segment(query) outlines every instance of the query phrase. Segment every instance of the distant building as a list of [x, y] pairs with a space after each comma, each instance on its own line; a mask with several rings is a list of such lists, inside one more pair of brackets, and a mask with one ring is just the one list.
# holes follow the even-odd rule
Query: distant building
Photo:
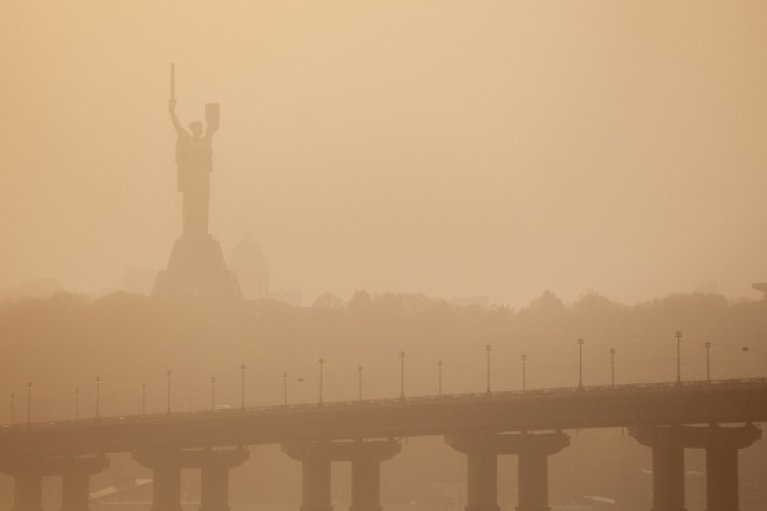
[[254, 241], [249, 232], [244, 238], [234, 249], [230, 258], [230, 266], [237, 275], [239, 282], [243, 298], [250, 300], [254, 300], [265, 299], [269, 297], [269, 269], [262, 251], [259, 245]]

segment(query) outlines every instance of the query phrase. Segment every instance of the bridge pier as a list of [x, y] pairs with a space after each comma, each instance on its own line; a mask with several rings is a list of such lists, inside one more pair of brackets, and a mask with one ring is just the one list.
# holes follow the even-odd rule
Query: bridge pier
[[151, 468], [153, 473], [152, 490], [152, 511], [181, 511], [181, 495], [180, 491], [181, 471], [180, 451], [174, 450], [156, 450], [133, 453], [133, 459], [144, 467]]
[[63, 480], [62, 491], [62, 511], [89, 511], [89, 480], [92, 475], [101, 471], [108, 466], [108, 460], [103, 456], [96, 457], [54, 457], [44, 458], [36, 457], [22, 458], [18, 457], [3, 461], [0, 470], [15, 478], [14, 503], [13, 511], [42, 511], [42, 484], [44, 476], [62, 476]]
[[65, 458], [62, 462], [61, 471], [63, 479], [62, 483], [62, 511], [88, 511], [89, 507], [89, 484], [91, 476], [104, 470], [109, 464], [108, 460], [103, 456], [92, 458]]
[[699, 448], [706, 449], [707, 511], [737, 511], [739, 507], [738, 476], [738, 450], [749, 446], [761, 437], [761, 430], [750, 424], [742, 427], [722, 427], [715, 425], [704, 427], [680, 426], [644, 426], [632, 429], [631, 433], [637, 441], [653, 449], [653, 511], [684, 511], [684, 448]]
[[708, 427], [704, 440], [706, 452], [707, 492], [707, 511], [737, 511], [739, 507], [739, 493], [738, 450], [748, 447], [761, 438], [761, 430], [751, 424], [741, 427], [721, 427], [713, 425]]
[[301, 511], [332, 511], [330, 492], [331, 486], [331, 461], [351, 461], [351, 502], [350, 511], [381, 511], [380, 496], [380, 464], [400, 451], [400, 443], [390, 440], [331, 442], [307, 442], [283, 444], [282, 449], [289, 457], [302, 462], [302, 500]]
[[455, 449], [467, 455], [467, 502], [466, 511], [498, 511], [497, 496], [497, 454], [513, 454], [518, 456], [519, 466], [518, 475], [519, 499], [517, 511], [548, 511], [548, 457], [558, 452], [569, 445], [569, 437], [562, 432], [530, 434], [525, 432], [517, 434], [501, 434], [489, 433], [454, 435], [446, 438], [447, 443]]
[[153, 500], [152, 511], [181, 511], [181, 469], [201, 469], [201, 502], [200, 511], [229, 511], [229, 471], [248, 459], [248, 453], [243, 447], [233, 449], [169, 450], [145, 451], [134, 453], [133, 458], [140, 464], [153, 470]]
[[282, 446], [283, 452], [302, 463], [302, 498], [301, 511], [331, 511], [331, 458], [324, 443], [310, 444]]
[[42, 473], [37, 469], [33, 467], [23, 467], [11, 474], [14, 478], [14, 502], [13, 511], [42, 511]]
[[239, 465], [248, 459], [248, 452], [243, 448], [219, 450], [207, 449], [188, 454], [198, 456], [195, 466], [201, 468], [201, 502], [200, 511], [229, 511], [229, 473], [231, 469]]

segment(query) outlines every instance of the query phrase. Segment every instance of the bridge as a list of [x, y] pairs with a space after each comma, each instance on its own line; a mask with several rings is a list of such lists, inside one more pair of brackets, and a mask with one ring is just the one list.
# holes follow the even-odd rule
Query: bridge
[[548, 458], [570, 445], [565, 430], [625, 426], [638, 441], [653, 450], [653, 511], [684, 511], [684, 448], [706, 449], [708, 511], [733, 511], [738, 509], [738, 452], [762, 437], [755, 423], [767, 421], [767, 378], [708, 382], [660, 383], [515, 391], [249, 408], [230, 410], [144, 415], [11, 425], [0, 428], [0, 470], [15, 478], [15, 511], [41, 511], [43, 476], [63, 476], [62, 511], [88, 511], [88, 477], [108, 467], [108, 453], [127, 452], [154, 472], [153, 511], [180, 511], [180, 470], [195, 467], [202, 472], [201, 511], [228, 511], [228, 472], [248, 458], [247, 445], [280, 444], [287, 455], [303, 464], [303, 511], [330, 511], [330, 461], [349, 461], [352, 466], [352, 511], [380, 511], [380, 463], [400, 452], [399, 438], [417, 436], [443, 436], [448, 445], [467, 456], [467, 511], [497, 511], [497, 456], [507, 454], [519, 456], [519, 511], [542, 511], [548, 509]]

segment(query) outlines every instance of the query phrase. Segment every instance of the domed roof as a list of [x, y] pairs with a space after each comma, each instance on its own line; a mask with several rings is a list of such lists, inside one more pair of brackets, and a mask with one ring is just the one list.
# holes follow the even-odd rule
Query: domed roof
[[246, 265], [250, 266], [261, 265], [265, 265], [266, 261], [262, 249], [253, 239], [249, 231], [247, 232], [242, 240], [234, 249], [231, 256], [231, 266], [236, 267]]

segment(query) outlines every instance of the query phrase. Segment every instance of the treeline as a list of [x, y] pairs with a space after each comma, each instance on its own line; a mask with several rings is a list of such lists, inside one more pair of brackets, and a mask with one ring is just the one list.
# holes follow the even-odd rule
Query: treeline
[[[361, 290], [345, 301], [324, 293], [312, 307], [301, 308], [270, 301], [214, 304], [197, 301], [169, 303], [123, 292], [96, 299], [68, 294], [0, 303], [0, 390], [0, 422], [10, 422], [10, 398], [14, 394], [16, 422], [26, 417], [28, 382], [32, 382], [32, 420], [73, 419], [75, 392], [78, 388], [80, 418], [94, 416], [96, 376], [100, 377], [101, 415], [126, 415], [140, 412], [142, 383], [146, 383], [148, 413], [165, 412], [169, 368], [171, 372], [173, 411], [210, 408], [210, 379], [216, 377], [217, 403], [237, 405], [241, 401], [241, 366], [245, 364], [246, 405], [271, 405], [283, 402], [283, 373], [288, 372], [288, 394], [290, 403], [318, 400], [319, 358], [324, 358], [324, 401], [357, 399], [358, 369], [362, 365], [365, 398], [397, 397], [400, 391], [400, 351], [405, 353], [406, 395], [436, 393], [437, 361], [442, 361], [445, 393], [484, 391], [487, 349], [490, 345], [493, 390], [520, 389], [522, 355], [526, 355], [527, 388], [576, 385], [578, 376], [578, 339], [583, 338], [584, 384], [595, 385], [610, 383], [610, 349], [614, 347], [617, 383], [673, 380], [676, 375], [676, 331], [682, 331], [682, 376], [684, 380], [706, 378], [706, 341], [710, 343], [711, 376], [717, 378], [765, 376], [767, 372], [767, 302], [732, 302], [719, 295], [677, 294], [629, 307], [591, 293], [568, 305], [549, 290], [520, 310], [496, 306], [460, 305], [418, 294], [371, 294]], [[583, 492], [617, 498], [644, 510], [649, 505], [649, 452], [619, 431], [572, 432], [573, 446], [552, 460], [552, 499], [575, 502]], [[426, 509], [445, 508], [435, 496], [450, 496], [449, 507], [457, 509], [464, 504], [456, 489], [464, 483], [464, 459], [437, 439], [415, 439], [387, 466], [388, 500], [405, 504], [415, 499]], [[242, 480], [233, 486], [233, 499], [247, 504], [272, 492], [275, 500], [291, 499], [298, 493], [298, 467], [275, 448], [263, 448], [235, 477]], [[763, 445], [743, 453], [743, 477], [763, 479], [766, 470]], [[101, 476], [96, 486], [112, 484], [110, 478], [138, 475], [140, 469], [127, 457]], [[502, 495], [514, 500], [514, 465], [504, 461]], [[7, 497], [11, 483], [0, 478], [0, 493]], [[702, 460], [693, 459], [689, 469], [702, 470]]]
[[69, 396], [77, 386], [86, 400], [96, 376], [102, 377], [104, 393], [113, 393], [113, 413], [135, 412], [137, 389], [143, 381], [159, 395], [171, 368], [180, 409], [204, 408], [208, 402], [207, 384], [212, 376], [218, 379], [222, 400], [238, 402], [240, 366], [245, 363], [251, 404], [280, 403], [284, 371], [289, 373], [290, 397], [297, 401], [315, 400], [319, 357], [325, 358], [326, 400], [355, 398], [358, 367], [364, 366], [366, 396], [388, 397], [399, 395], [399, 352], [406, 353], [406, 382], [410, 395], [436, 392], [437, 361], [443, 361], [445, 392], [469, 392], [484, 389], [487, 345], [492, 349], [493, 386], [501, 390], [521, 387], [521, 356], [526, 355], [527, 384], [529, 388], [574, 385], [577, 381], [578, 339], [582, 337], [585, 384], [609, 383], [609, 350], [614, 349], [617, 382], [667, 381], [676, 377], [676, 331], [682, 332], [682, 378], [705, 379], [706, 343], [710, 343], [711, 378], [764, 376], [767, 371], [767, 302], [732, 302], [719, 295], [679, 294], [632, 306], [619, 304], [599, 295], [587, 295], [568, 305], [549, 290], [520, 310], [497, 306], [459, 305], [418, 294], [370, 294], [361, 290], [345, 301], [332, 301], [321, 295], [315, 306], [302, 308], [269, 301], [216, 304], [194, 301], [179, 303], [162, 302], [140, 295], [119, 293], [96, 299], [68, 294], [0, 303], [0, 384], [23, 403], [27, 382], [32, 382], [41, 402], [36, 411], [49, 419], [70, 415]]

